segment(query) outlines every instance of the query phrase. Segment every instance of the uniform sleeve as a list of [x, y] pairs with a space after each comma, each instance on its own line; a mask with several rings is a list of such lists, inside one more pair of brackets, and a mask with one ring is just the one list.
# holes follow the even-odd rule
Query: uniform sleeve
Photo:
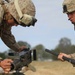
[[[68, 54], [72, 57], [71, 58], [75, 60], [75, 53], [71, 54]], [[71, 64], [73, 65], [74, 68], [75, 66], [75, 64]]]
[[69, 55], [72, 57], [70, 58], [75, 59], [75, 53]]
[[9, 29], [5, 31], [3, 29], [3, 32], [1, 34], [1, 38], [4, 43], [10, 48], [15, 51], [19, 51], [20, 46], [16, 43], [15, 38], [11, 33], [11, 30]]

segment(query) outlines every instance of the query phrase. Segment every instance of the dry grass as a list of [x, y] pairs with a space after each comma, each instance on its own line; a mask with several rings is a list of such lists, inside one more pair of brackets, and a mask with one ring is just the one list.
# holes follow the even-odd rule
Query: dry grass
[[30, 70], [25, 73], [25, 75], [75, 75], [75, 67], [71, 66], [73, 65], [68, 62], [55, 61], [51, 62], [41, 62], [35, 61], [30, 64], [34, 65], [35, 69], [36, 67], [36, 72], [34, 72], [30, 71]]

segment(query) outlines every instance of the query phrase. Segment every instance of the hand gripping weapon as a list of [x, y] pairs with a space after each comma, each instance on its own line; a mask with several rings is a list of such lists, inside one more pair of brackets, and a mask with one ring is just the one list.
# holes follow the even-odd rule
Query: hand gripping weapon
[[14, 70], [16, 71], [15, 74], [20, 74], [21, 69], [25, 66], [30, 68], [32, 71], [36, 71], [37, 70], [33, 67], [29, 65], [32, 61], [32, 53], [31, 55], [32, 51], [33, 51], [33, 59], [36, 60], [35, 56], [36, 58], [36, 50], [31, 50], [30, 50], [26, 48], [27, 49], [24, 49], [20, 52], [18, 54], [16, 58], [15, 54], [11, 53], [8, 54], [8, 55], [10, 59], [13, 54], [13, 63], [11, 65], [11, 71]]
[[[66, 61], [71, 62], [69, 63], [75, 64], [75, 60], [71, 58], [68, 58], [64, 56], [62, 58]], [[57, 58], [59, 54], [56, 53], [49, 50], [50, 49], [45, 49], [45, 51], [54, 55], [55, 55]]]

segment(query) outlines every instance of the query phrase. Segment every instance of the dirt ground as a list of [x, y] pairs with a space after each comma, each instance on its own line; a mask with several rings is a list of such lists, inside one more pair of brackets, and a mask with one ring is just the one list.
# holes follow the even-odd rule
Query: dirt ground
[[75, 75], [75, 67], [73, 67], [71, 63], [67, 62], [55, 61], [51, 62], [47, 61], [43, 62], [44, 61], [40, 62], [42, 61], [33, 61], [31, 64], [32, 66], [33, 64], [36, 69], [36, 72], [31, 72], [33, 71], [29, 70], [24, 74], [27, 75]]

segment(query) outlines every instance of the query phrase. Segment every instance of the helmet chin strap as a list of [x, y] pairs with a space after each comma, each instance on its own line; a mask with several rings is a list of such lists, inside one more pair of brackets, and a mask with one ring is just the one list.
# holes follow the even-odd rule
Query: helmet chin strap
[[30, 24], [32, 20], [32, 16], [26, 14], [22, 14], [21, 10], [19, 6], [18, 0], [14, 0], [14, 4], [17, 12], [20, 18], [19, 21], [24, 23], [25, 25], [29, 25]]

